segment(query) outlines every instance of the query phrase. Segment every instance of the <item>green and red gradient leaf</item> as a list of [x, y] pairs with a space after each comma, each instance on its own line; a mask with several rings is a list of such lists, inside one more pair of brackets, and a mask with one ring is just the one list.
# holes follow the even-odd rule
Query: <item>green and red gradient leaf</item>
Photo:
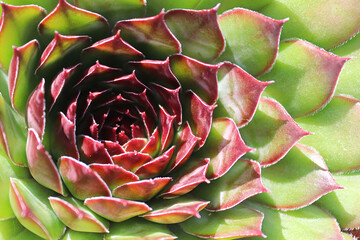
[[241, 137], [237, 127], [235, 123], [232, 119], [226, 118], [219, 118], [214, 120], [206, 143], [195, 155], [210, 159], [209, 169], [206, 176], [211, 180], [219, 178], [232, 168], [232, 167], [239, 159], [242, 156], [246, 153], [253, 150], [245, 145], [245, 144]]
[[343, 188], [338, 184], [336, 183], [332, 175], [328, 170], [324, 161], [320, 154], [313, 149], [301, 144], [296, 144], [287, 154], [283, 159], [276, 164], [263, 169], [261, 177], [264, 185], [269, 191], [253, 197], [252, 200], [277, 209], [281, 209], [285, 210], [290, 209], [296, 209], [304, 207], [311, 204], [317, 200], [322, 196], [332, 191]]
[[219, 60], [223, 61], [225, 60], [230, 61], [238, 65], [252, 75], [259, 75], [270, 69], [274, 62], [277, 55], [280, 37], [281, 28], [288, 19], [280, 20], [272, 19], [256, 12], [254, 12], [246, 9], [236, 8], [226, 12], [219, 17], [219, 24], [226, 41], [226, 47], [224, 53], [220, 56]]
[[201, 238], [214, 239], [228, 239], [248, 237], [254, 236], [258, 236], [265, 237], [261, 230], [261, 225], [264, 217], [262, 213], [253, 209], [240, 205], [239, 205], [228, 211], [223, 211], [209, 214], [205, 211], [201, 212], [201, 217], [197, 219], [196, 218], [192, 218], [181, 224], [180, 225], [184, 231], [192, 235], [197, 236]]
[[51, 156], [47, 151], [44, 146], [38, 134], [34, 129], [30, 128], [28, 131], [28, 135], [26, 147], [28, 166], [32, 176], [37, 182], [46, 187], [60, 194], [65, 195], [65, 190], [61, 180], [61, 178], [57, 168]]
[[186, 197], [179, 197], [174, 199], [168, 200], [162, 200], [154, 201], [153, 203], [149, 203], [153, 211], [141, 216], [150, 221], [163, 224], [173, 224], [182, 222], [194, 216], [197, 218], [201, 218], [199, 212], [206, 207], [209, 202], [205, 201], [201, 201], [188, 196]]
[[310, 133], [300, 128], [297, 124], [286, 111], [283, 106], [274, 100], [266, 98], [261, 98], [259, 104], [258, 109], [255, 114], [252, 121], [250, 123], [240, 130], [242, 136], [247, 145], [256, 149], [256, 150], [247, 154], [245, 157], [259, 161], [262, 166], [270, 165], [275, 163], [285, 156], [286, 154], [295, 144], [299, 140]]
[[20, 47], [14, 49], [14, 54], [11, 61], [8, 74], [9, 78], [9, 88], [10, 98], [13, 106], [17, 111], [23, 115], [25, 115], [27, 100], [33, 90], [39, 82], [34, 75], [38, 62], [40, 58], [40, 48], [39, 44], [37, 40], [33, 40]]
[[59, 2], [55, 9], [46, 16], [40, 23], [38, 27], [39, 31], [44, 37], [46, 40], [53, 39], [55, 31], [59, 32], [60, 34], [67, 35], [88, 35], [96, 39], [100, 39], [107, 35], [110, 31], [108, 23], [106, 19], [100, 15], [74, 6], [70, 4], [64, 0], [59, 0]]
[[206, 209], [210, 211], [221, 211], [233, 208], [235, 206], [246, 199], [260, 193], [269, 191], [263, 186], [260, 175], [261, 176], [260, 164], [254, 161], [239, 159], [224, 176], [210, 182], [210, 184], [203, 184], [197, 187], [192, 193], [196, 196], [209, 201], [210, 202]]
[[121, 30], [122, 38], [144, 54], [147, 58], [154, 59], [164, 59], [168, 56], [175, 53], [179, 53], [181, 50], [181, 46], [178, 40], [174, 36], [171, 32], [166, 25], [164, 18], [164, 12], [162, 11], [157, 15], [152, 17], [127, 20], [120, 21], [115, 25], [114, 32]]
[[217, 102], [217, 106], [214, 113], [216, 117], [229, 117], [233, 119], [238, 127], [241, 127], [247, 124], [252, 118], [255, 113], [261, 94], [268, 85], [272, 83], [272, 81], [264, 82], [259, 81], [243, 70], [239, 66], [226, 62], [224, 63], [220, 63], [220, 67], [217, 75], [218, 79], [219, 98]]
[[360, 181], [360, 176], [358, 172], [350, 172], [346, 173], [338, 173], [334, 174], [334, 179], [345, 188], [330, 193], [320, 199], [315, 203], [318, 205], [328, 210], [336, 219], [342, 229], [346, 229], [350, 230], [359, 229], [360, 223], [359, 205], [355, 203], [360, 195], [359, 187]]
[[62, 178], [65, 184], [74, 197], [83, 200], [90, 197], [99, 196], [110, 196], [111, 192], [106, 184], [97, 173], [88, 166], [81, 162], [71, 157], [62, 156], [59, 161], [59, 170]]
[[120, 222], [134, 217], [145, 213], [151, 211], [151, 208], [146, 204], [142, 202], [135, 201], [129, 200], [113, 197], [92, 197], [94, 198], [89, 198], [85, 200], [85, 205], [95, 212], [101, 216], [114, 222]]
[[65, 231], [65, 227], [57, 217], [53, 211], [48, 201], [48, 197], [52, 195], [51, 191], [46, 189], [39, 185], [33, 180], [22, 180], [14, 178], [11, 178], [10, 199], [11, 206], [14, 211], [15, 215], [21, 224], [29, 230], [43, 238], [48, 239], [59, 239]]
[[84, 207], [78, 200], [71, 198], [66, 198], [64, 199], [56, 197], [49, 197], [49, 201], [52, 208], [58, 217], [65, 225], [71, 229], [76, 231], [87, 232], [96, 232], [100, 233], [109, 232], [108, 228], [110, 223], [105, 220], [94, 214]]
[[191, 10], [177, 9], [169, 11], [165, 15], [166, 24], [172, 32], [181, 43], [182, 53], [187, 56], [192, 57], [205, 62], [210, 62], [218, 57], [223, 51], [225, 47], [225, 41], [217, 21], [217, 12], [218, 6], [207, 10]]
[[267, 87], [264, 94], [277, 100], [284, 106], [291, 116], [295, 117], [299, 117], [314, 113], [325, 106], [329, 102], [333, 96], [340, 72], [344, 64], [350, 58], [342, 58], [327, 52], [303, 40], [289, 40], [281, 43], [278, 57], [272, 70], [268, 73], [260, 77], [261, 80], [275, 80], [274, 83]]

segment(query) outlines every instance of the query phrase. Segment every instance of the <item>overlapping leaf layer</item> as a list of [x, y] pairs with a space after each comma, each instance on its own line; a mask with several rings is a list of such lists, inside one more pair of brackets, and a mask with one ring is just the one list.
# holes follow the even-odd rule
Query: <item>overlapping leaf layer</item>
[[206, 0], [168, 1], [153, 0], [73, 1], [23, 1], [9, 0], [1, 4], [0, 43], [0, 164], [0, 239], [49, 239], [54, 240], [113, 239], [269, 239], [273, 240], [322, 239], [357, 239], [360, 217], [357, 201], [360, 163], [359, 106], [359, 36], [352, 37], [360, 30], [360, 5], [357, 0], [347, 0], [341, 3], [332, 0], [310, 1], [266, 0], [258, 1]]

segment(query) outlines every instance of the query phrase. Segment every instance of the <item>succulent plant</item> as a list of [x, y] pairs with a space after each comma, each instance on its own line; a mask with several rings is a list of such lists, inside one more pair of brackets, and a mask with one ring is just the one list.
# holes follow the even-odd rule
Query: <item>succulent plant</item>
[[154, 0], [32, 1], [7, 0], [1, 3], [0, 42], [0, 182], [0, 239], [102, 240], [133, 239], [161, 240], [166, 239], [268, 239], [273, 240], [358, 239], [360, 224], [360, 210], [356, 201], [360, 196], [360, 123], [359, 82], [360, 36], [360, 3], [356, 0], [297, 0], [206, 0], [168, 1]]

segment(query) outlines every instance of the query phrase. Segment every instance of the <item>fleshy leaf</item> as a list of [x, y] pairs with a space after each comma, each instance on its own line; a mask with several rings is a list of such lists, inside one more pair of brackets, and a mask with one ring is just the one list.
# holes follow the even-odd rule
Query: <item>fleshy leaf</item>
[[137, 175], [141, 178], [149, 178], [157, 176], [161, 174], [165, 170], [173, 155], [175, 148], [175, 146], [174, 146], [170, 148], [165, 152], [159, 156], [152, 160], [146, 163], [137, 169], [135, 173]]
[[313, 113], [322, 108], [329, 102], [334, 93], [340, 72], [344, 64], [349, 59], [338, 57], [323, 50], [303, 40], [289, 40], [281, 43], [278, 57], [272, 70], [268, 73], [260, 77], [261, 80], [275, 80], [275, 82], [266, 88], [265, 95], [273, 98], [280, 102], [293, 117], [299, 117]]
[[64, 68], [72, 66], [78, 63], [80, 59], [80, 53], [83, 48], [89, 44], [90, 38], [86, 36], [68, 36], [62, 35], [56, 32], [54, 38], [49, 44], [43, 52], [41, 56], [40, 63], [36, 71], [37, 74], [48, 79], [48, 81], [52, 79]]
[[104, 235], [99, 233], [80, 232], [79, 232], [71, 230], [67, 230], [62, 239], [60, 240], [90, 240], [88, 239], [95, 240], [104, 240]]
[[68, 156], [72, 157], [76, 159], [79, 159], [79, 155], [78, 150], [76, 145], [75, 134], [75, 124], [72, 122], [61, 112], [58, 116], [56, 121], [53, 127], [52, 145], [53, 147], [51, 152], [55, 159], [59, 158], [62, 156]]
[[206, 64], [195, 59], [184, 56], [184, 55], [177, 54], [170, 57], [170, 68], [181, 84], [183, 91], [187, 90], [191, 90], [195, 92], [200, 98], [208, 104], [211, 105], [215, 103], [218, 97], [218, 93], [217, 78], [216, 74], [219, 66], [214, 65]]
[[180, 172], [177, 173], [175, 177], [172, 178], [174, 179], [169, 185], [169, 186], [160, 196], [166, 199], [171, 198], [177, 197], [185, 194], [191, 191], [195, 188], [201, 183], [205, 182], [210, 184], [210, 181], [206, 178], [206, 174], [209, 164], [209, 159], [191, 159], [188, 164], [182, 167]]
[[99, 39], [107, 35], [109, 31], [109, 26], [107, 20], [102, 16], [97, 14], [74, 6], [70, 4], [64, 0], [59, 0], [59, 2], [55, 9], [46, 16], [40, 23], [38, 27], [40, 33], [47, 39], [53, 38], [55, 31], [65, 35], [89, 35], [95, 39]]
[[337, 183], [344, 187], [344, 189], [338, 190], [330, 193], [318, 200], [316, 203], [320, 206], [328, 210], [336, 219], [342, 229], [358, 229], [360, 226], [360, 218], [359, 205], [354, 203], [360, 196], [360, 192], [358, 187], [360, 183], [360, 175], [357, 171], [352, 173], [346, 173], [334, 174], [334, 178]]
[[136, 152], [127, 152], [125, 153], [113, 156], [112, 157], [113, 160], [115, 164], [120, 166], [129, 171], [136, 171], [139, 167], [148, 162], [152, 159], [150, 155], [142, 153]]
[[71, 198], [66, 198], [64, 199], [56, 197], [49, 197], [49, 201], [55, 213], [64, 224], [71, 229], [76, 231], [87, 232], [100, 232], [98, 233], [108, 232], [109, 223], [103, 219], [100, 218], [91, 212], [83, 206], [78, 200]]
[[38, 6], [33, 5], [23, 6], [14, 6], [1, 3], [2, 11], [2, 16], [0, 22], [0, 47], [1, 45], [0, 53], [0, 66], [4, 68], [7, 71], [9, 68], [10, 61], [13, 55], [13, 51], [12, 46], [18, 47], [37, 37], [36, 30], [37, 26], [40, 21], [45, 15], [44, 9]]
[[120, 29], [113, 37], [107, 38], [95, 43], [89, 47], [83, 50], [83, 58], [86, 62], [90, 62], [94, 60], [98, 60], [102, 63], [108, 66], [117, 67], [121, 67], [121, 65], [131, 60], [138, 60], [144, 58], [143, 54], [127, 43], [120, 37]]
[[46, 122], [45, 110], [46, 106], [45, 105], [45, 80], [43, 79], [31, 95], [28, 102], [26, 112], [26, 121], [28, 125], [28, 127], [34, 129], [34, 131], [38, 134], [40, 138], [42, 138], [45, 130], [45, 120]]
[[170, 172], [177, 168], [178, 168], [184, 164], [189, 158], [194, 150], [197, 143], [200, 139], [194, 135], [187, 121], [184, 126], [178, 131], [176, 136], [175, 139], [175, 149], [171, 164], [169, 166], [168, 172]]
[[9, 74], [9, 91], [12, 104], [15, 109], [19, 112], [24, 115], [26, 108], [27, 100], [31, 93], [38, 83], [38, 81], [34, 75], [40, 56], [39, 43], [35, 40], [33, 40], [20, 47], [14, 49], [14, 54], [10, 63]]
[[173, 141], [174, 133], [174, 126], [173, 121], [174, 123], [175, 116], [171, 115], [161, 106], [160, 107], [160, 111], [159, 116], [160, 114], [161, 132], [161, 146], [160, 150], [161, 152], [168, 147], [171, 142]]
[[124, 222], [111, 224], [110, 233], [106, 235], [105, 240], [145, 240], [143, 239], [150, 240], [172, 240], [178, 238], [169, 231], [165, 225], [153, 223], [142, 219], [134, 219], [134, 218]]
[[308, 116], [296, 119], [297, 123], [303, 128], [314, 133], [314, 135], [308, 136], [302, 139], [300, 142], [308, 146], [314, 147], [324, 159], [330, 171], [346, 171], [358, 169], [360, 168], [360, 149], [358, 144], [360, 140], [360, 135], [357, 133], [359, 128], [360, 118], [360, 105], [358, 100], [351, 97], [341, 96], [335, 96], [329, 104], [320, 112], [312, 116]]
[[0, 91], [6, 102], [10, 105], [11, 105], [11, 103], [9, 91], [8, 76], [2, 68], [0, 68]]
[[259, 104], [258, 109], [255, 114], [253, 120], [246, 126], [240, 130], [242, 136], [246, 144], [256, 149], [255, 151], [247, 154], [246, 157], [259, 161], [262, 166], [274, 164], [286, 155], [286, 154], [296, 142], [304, 136], [310, 134], [299, 127], [297, 124], [280, 104], [274, 100], [266, 98], [261, 98]]
[[170, 69], [169, 60], [169, 58], [165, 58], [167, 59], [163, 61], [153, 60], [145, 60], [132, 62], [128, 63], [136, 69], [136, 73], [141, 75], [140, 76], [141, 80], [144, 82], [151, 80], [154, 83], [163, 86], [167, 88], [175, 89], [179, 87], [181, 85], [180, 84]]
[[77, 142], [80, 147], [79, 146], [81, 160], [86, 163], [88, 164], [93, 163], [108, 164], [112, 164], [113, 163], [111, 158], [105, 147], [101, 142], [94, 139], [88, 136], [83, 135], [78, 137], [78, 141]]
[[[51, 95], [50, 108], [49, 106], [50, 111], [61, 95], [62, 91], [64, 88], [65, 84], [69, 81], [76, 71], [80, 65], [80, 64], [67, 68], [63, 68], [63, 69], [54, 79], [51, 84], [50, 91]], [[70, 114], [72, 119], [68, 118], [73, 122], [75, 122], [76, 109], [73, 113]], [[72, 111], [71, 108], [72, 103], [71, 105], [70, 103], [70, 108], [69, 110], [68, 108], [69, 114]], [[76, 108], [76, 105], [72, 106]]]
[[15, 164], [23, 166], [27, 166], [26, 153], [26, 130], [24, 119], [20, 116], [7, 104], [5, 100], [0, 93], [0, 130], [1, 142], [2, 148], [4, 152]]
[[109, 197], [92, 197], [94, 198], [89, 198], [85, 200], [85, 205], [98, 214], [114, 222], [120, 222], [147, 212], [151, 210], [149, 206], [142, 202], [133, 201], [119, 198]]
[[260, 176], [260, 164], [254, 161], [239, 159], [224, 176], [213, 181], [209, 184], [203, 184], [197, 187], [192, 193], [196, 196], [200, 197], [210, 202], [206, 209], [210, 211], [220, 211], [230, 209], [251, 196], [268, 191], [262, 184]]
[[202, 212], [200, 219], [192, 218], [185, 222], [180, 224], [184, 231], [190, 234], [203, 238], [220, 239], [248, 237], [253, 236], [257, 236], [266, 237], [261, 231], [261, 226], [263, 219], [263, 214], [250, 208], [239, 205], [229, 211], [225, 211], [213, 213]]
[[147, 201], [149, 200], [159, 193], [172, 179], [169, 177], [160, 177], [158, 178], [142, 180], [126, 183], [118, 187], [113, 190], [113, 196], [126, 199], [142, 201]]
[[139, 49], [147, 58], [164, 59], [168, 56], [175, 53], [179, 53], [181, 51], [181, 47], [179, 41], [175, 38], [166, 25], [164, 19], [164, 11], [155, 16], [146, 18], [140, 18], [131, 20], [127, 20], [119, 21], [115, 26], [114, 31], [121, 30], [121, 33], [124, 40], [128, 42], [137, 49]]
[[60, 221], [52, 210], [47, 198], [51, 195], [52, 192], [42, 187], [32, 180], [22, 180], [14, 178], [11, 178], [10, 199], [11, 206], [17, 218], [24, 227], [43, 238], [48, 239], [59, 239], [65, 230], [65, 226]]
[[164, 201], [159, 200], [151, 204], [152, 211], [142, 216], [146, 219], [153, 222], [164, 224], [170, 224], [179, 223], [184, 221], [194, 216], [198, 218], [200, 217], [199, 212], [209, 203], [205, 201], [200, 201], [192, 198], [186, 197], [182, 197], [169, 200], [162, 200]]
[[59, 170], [65, 184], [74, 197], [83, 200], [86, 198], [96, 196], [110, 196], [111, 193], [105, 182], [101, 179], [99, 175], [89, 167], [83, 163], [73, 158], [69, 157], [61, 157], [59, 161]]
[[225, 41], [218, 24], [217, 17], [217, 10], [218, 6], [215, 7], [207, 10], [191, 10], [177, 9], [169, 11], [165, 15], [165, 20], [168, 27], [181, 43], [182, 50], [182, 54], [195, 58], [201, 61], [209, 62], [215, 59], [223, 52], [225, 45]]
[[[236, 7], [240, 7], [249, 9], [257, 11], [262, 8], [274, 0], [255, 0], [257, 1], [249, 0], [239, 0], [235, 1], [231, 0], [222, 0], [218, 12], [221, 13], [225, 11]], [[197, 4], [196, 9], [200, 9], [207, 8], [214, 6], [220, 1], [216, 0], [200, 0]]]
[[[30, 176], [28, 169], [23, 167], [18, 166], [12, 163], [12, 162], [2, 155], [0, 155], [0, 190], [3, 194], [0, 195], [0, 220], [7, 219], [11, 218], [15, 216], [12, 209], [10, 205], [9, 197], [10, 179], [11, 177], [20, 178], [29, 178]], [[3, 231], [0, 230], [1, 234]]]
[[253, 75], [259, 75], [271, 68], [275, 60], [278, 50], [281, 28], [288, 19], [280, 20], [272, 19], [256, 12], [254, 12], [246, 9], [236, 8], [235, 9], [228, 11], [219, 17], [219, 24], [226, 41], [226, 47], [224, 53], [221, 55], [220, 60], [228, 60], [238, 65], [248, 72]]
[[325, 163], [320, 154], [313, 149], [300, 144], [296, 144], [281, 161], [274, 165], [263, 169], [261, 175], [264, 186], [270, 191], [258, 195], [251, 199], [258, 201], [266, 205], [279, 209], [297, 209], [309, 205], [324, 195], [334, 190], [341, 188], [335, 181], [331, 174], [328, 170]]
[[357, 0], [348, 0], [340, 2], [335, 0], [328, 1], [326, 0], [315, 1], [299, 0], [295, 2], [294, 1], [280, 0], [274, 0], [272, 3], [262, 9], [261, 12], [266, 15], [277, 19], [287, 17], [291, 19], [284, 27], [281, 39], [297, 38], [301, 38], [311, 42], [323, 48], [328, 49], [340, 44], [346, 41], [360, 30], [360, 14], [359, 16], [360, 6]]
[[111, 164], [93, 164], [89, 165], [89, 167], [100, 175], [100, 177], [104, 180], [111, 190], [121, 185], [129, 182], [138, 181], [139, 177], [133, 173], [119, 166]]
[[236, 125], [233, 120], [226, 118], [219, 118], [214, 120], [206, 143], [201, 149], [198, 154], [202, 157], [206, 158], [210, 158], [210, 162], [209, 169], [207, 173], [207, 176], [210, 180], [218, 178], [224, 175], [235, 163], [241, 156], [248, 152], [252, 150], [252, 149], [246, 146], [241, 137]]
[[57, 168], [50, 155], [45, 148], [39, 136], [35, 130], [29, 127], [26, 149], [28, 164], [29, 169], [33, 178], [39, 183], [44, 186], [63, 195], [65, 194], [64, 186], [63, 186], [60, 175]]
[[91, 11], [97, 12], [101, 14], [109, 20], [111, 25], [117, 21], [123, 19], [133, 18], [138, 17], [142, 17], [145, 11], [146, 1], [144, 0], [123, 0], [107, 1], [95, 0], [91, 1], [83, 0], [77, 0], [76, 3], [81, 8], [87, 9]]
[[25, 228], [23, 226], [16, 218], [10, 218], [12, 219], [2, 220], [0, 222], [0, 230], [2, 239], [20, 240], [24, 239], [29, 240], [40, 240], [44, 239], [42, 238], [37, 235], [36, 235]]
[[360, 100], [360, 81], [356, 80], [360, 78], [360, 72], [358, 71], [360, 64], [360, 34], [358, 34], [347, 41], [346, 44], [339, 46], [332, 50], [332, 53], [342, 57], [347, 57], [352, 58], [345, 63], [344, 67], [341, 72], [339, 78], [335, 93], [337, 95], [339, 94], [350, 95]]
[[218, 73], [219, 100], [216, 102], [217, 106], [214, 112], [215, 117], [229, 117], [233, 119], [238, 127], [244, 126], [252, 119], [259, 101], [260, 96], [263, 91], [271, 82], [262, 82], [257, 80], [239, 67], [230, 63], [226, 62], [221, 64]]
[[[247, 202], [246, 204], [251, 207], [264, 213], [264, 220], [262, 226], [262, 230], [267, 237], [268, 240], [298, 240], [300, 235], [302, 239], [324, 239], [343, 240], [339, 226], [334, 217], [324, 210], [318, 207], [313, 205], [293, 211], [281, 211], [272, 209], [259, 204]], [[263, 238], [257, 237], [250, 239], [263, 240]]]
[[213, 112], [216, 106], [214, 105], [209, 105], [205, 103], [202, 99], [190, 90], [186, 92], [185, 97], [186, 101], [185, 102], [185, 106], [189, 106], [185, 108], [184, 118], [187, 119], [196, 136], [200, 138], [198, 144], [198, 148], [200, 148], [204, 145], [207, 138], [209, 134], [211, 128], [213, 116]]

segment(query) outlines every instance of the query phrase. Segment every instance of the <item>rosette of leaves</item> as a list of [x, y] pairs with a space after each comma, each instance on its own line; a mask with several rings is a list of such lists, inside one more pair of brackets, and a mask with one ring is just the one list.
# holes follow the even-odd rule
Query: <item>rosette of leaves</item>
[[[262, 239], [356, 239], [356, 228], [360, 227], [356, 198], [360, 193], [357, 187], [359, 162], [359, 119], [357, 79], [359, 37], [343, 44], [360, 29], [360, 5], [354, 0], [342, 2], [327, 0], [314, 3], [304, 0], [293, 3], [287, 0], [239, 1], [188, 1], [126, 0], [109, 1], [21, 1], [3, 2], [0, 29], [0, 91], [0, 166], [2, 194], [0, 198], [0, 236], [4, 239], [65, 239], [70, 240], [95, 239]], [[339, 57], [309, 42], [327, 49], [332, 49]], [[335, 23], [330, 27], [323, 27], [331, 21]], [[347, 60], [346, 66], [339, 79], [340, 72]], [[260, 11], [266, 15], [239, 7]], [[338, 15], [332, 20], [332, 11]]]

